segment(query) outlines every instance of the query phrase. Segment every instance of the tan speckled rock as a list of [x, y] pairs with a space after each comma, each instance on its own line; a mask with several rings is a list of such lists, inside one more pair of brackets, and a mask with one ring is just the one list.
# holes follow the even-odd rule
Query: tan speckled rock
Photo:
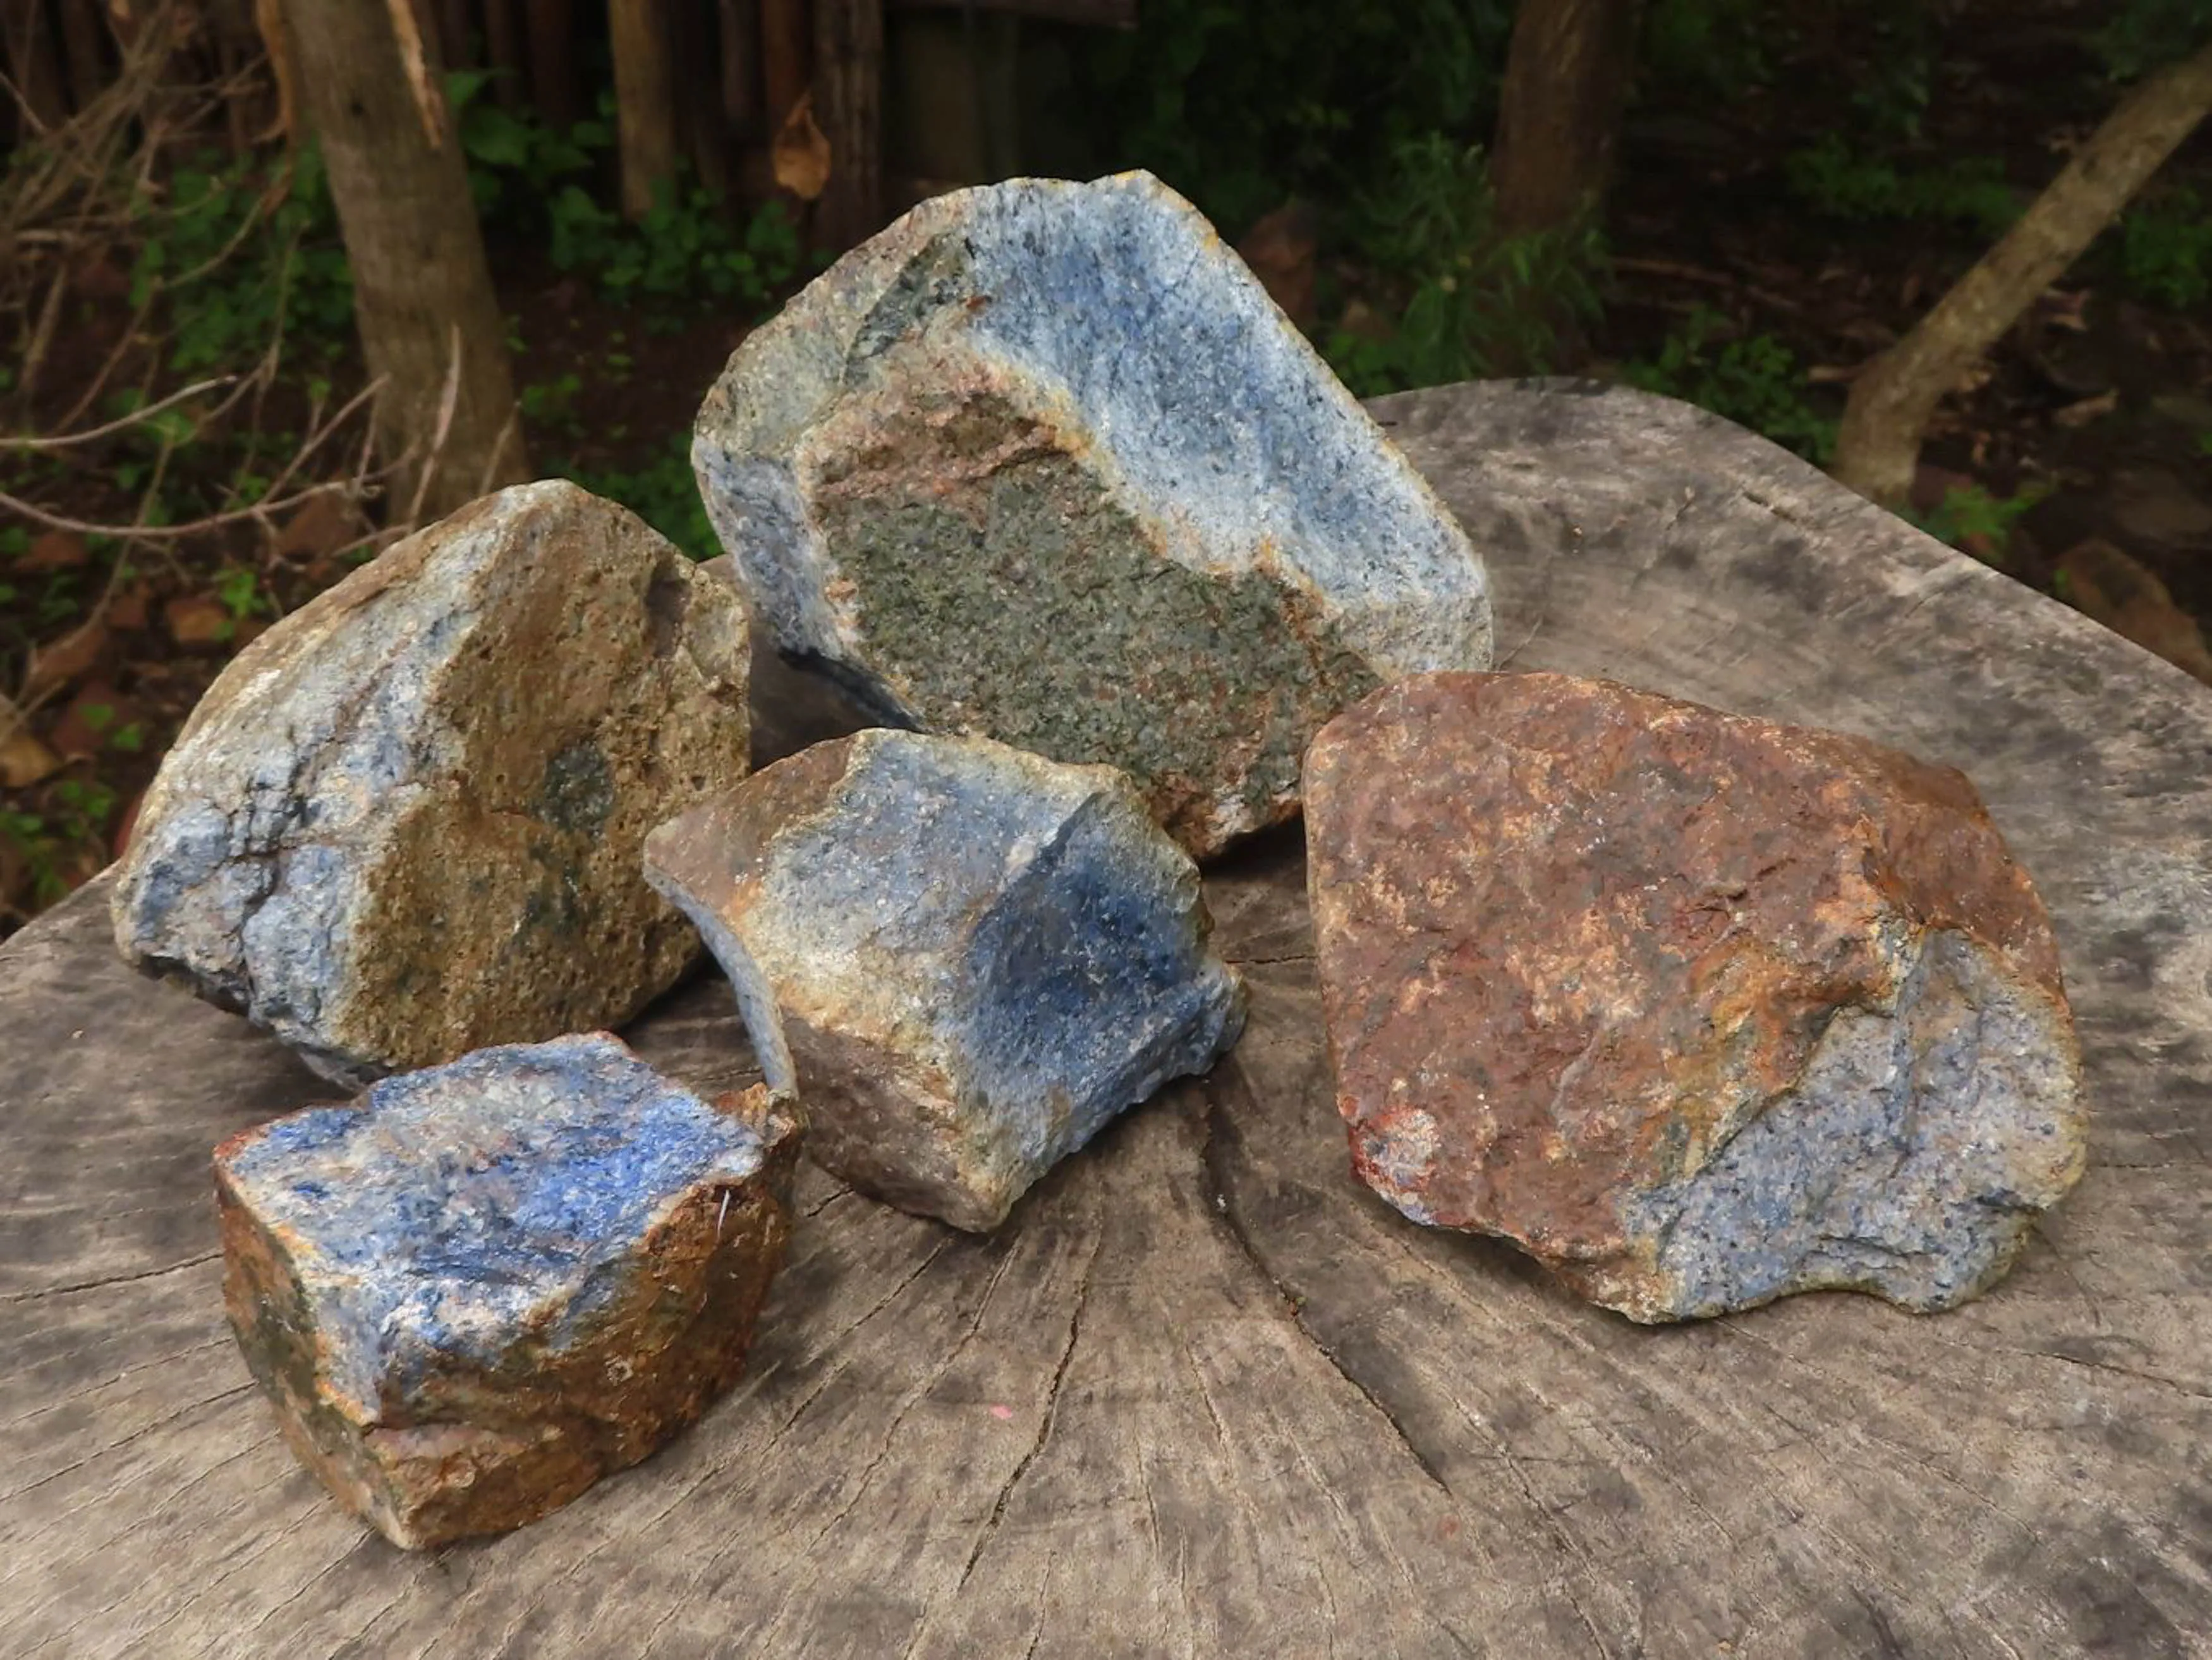
[[638, 849], [653, 824], [744, 776], [748, 759], [747, 623], [741, 599], [625, 509], [557, 480], [502, 490], [391, 549], [249, 645], [202, 699], [147, 795], [112, 899], [118, 943], [125, 956], [265, 1025], [327, 1077], [349, 1083], [447, 1060], [488, 1043], [536, 1040], [619, 1024], [673, 981], [698, 951], [694, 930], [643, 883]]
[[1963, 776], [1856, 738], [1751, 721], [1608, 684], [1559, 676], [1419, 676], [1380, 691], [1324, 728], [1308, 757], [1310, 878], [1328, 1025], [1358, 1175], [1415, 1220], [1504, 1235], [1590, 1298], [1645, 1321], [1712, 1315], [1812, 1288], [1869, 1290], [1916, 1310], [1951, 1307], [1992, 1284], [2081, 1172], [2085, 1152], [2078, 1056], [2046, 914]]

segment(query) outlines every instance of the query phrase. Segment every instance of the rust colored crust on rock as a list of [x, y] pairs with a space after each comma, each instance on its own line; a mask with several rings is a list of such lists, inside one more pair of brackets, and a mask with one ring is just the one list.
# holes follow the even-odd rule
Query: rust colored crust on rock
[[[1425, 1165], [1413, 1198], [1438, 1223], [1512, 1237], [1585, 1287], [1641, 1273], [1648, 1248], [1626, 1237], [1621, 1198], [1692, 1175], [1797, 1078], [1838, 1006], [1884, 1006], [1896, 995], [1917, 935], [1955, 929], [1987, 949], [2072, 1043], [2055, 944], [2044, 907], [1962, 775], [1849, 735], [1773, 725], [1613, 684], [1560, 676], [1438, 673], [1396, 682], [1328, 725], [1306, 759], [1310, 890], [1338, 1097], [1361, 1178], [1385, 1190], [1406, 1185], [1370, 1158], [1386, 1140], [1437, 1141], [1452, 1152]], [[1765, 804], [1755, 815], [1728, 811], [1731, 798]]]
[[628, 1295], [593, 1314], [589, 1335], [570, 1339], [556, 1356], [518, 1342], [498, 1369], [451, 1367], [420, 1382], [405, 1411], [389, 1394], [366, 1413], [328, 1386], [325, 1360], [286, 1238], [262, 1225], [230, 1190], [222, 1171], [230, 1148], [260, 1132], [246, 1130], [216, 1151], [216, 1193], [224, 1253], [226, 1310], [251, 1371], [273, 1403], [286, 1444], [339, 1501], [402, 1548], [420, 1549], [522, 1526], [562, 1506], [603, 1476], [641, 1461], [689, 1425], [740, 1376], [758, 1314], [784, 1254], [792, 1222], [789, 1194], [800, 1137], [762, 1085], [714, 1104], [761, 1128], [765, 1158], [745, 1182], [705, 1183], [684, 1196], [647, 1235]]

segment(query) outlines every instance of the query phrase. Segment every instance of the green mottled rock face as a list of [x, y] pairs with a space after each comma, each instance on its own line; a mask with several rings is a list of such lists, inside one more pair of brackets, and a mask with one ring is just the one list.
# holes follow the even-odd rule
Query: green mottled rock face
[[[1105, 754], [1146, 783], [1154, 815], [1191, 840], [1218, 820], [1266, 824], [1297, 804], [1300, 736], [1375, 685], [1374, 673], [1306, 596], [1259, 570], [1209, 576], [1167, 560], [1146, 526], [1106, 489], [1069, 441], [987, 393], [950, 412], [941, 393], [893, 410], [874, 402], [852, 423], [827, 425], [805, 453], [823, 541], [854, 589], [845, 603], [867, 617], [872, 667], [901, 702], [927, 704], [936, 723], [1073, 763]], [[940, 481], [963, 473], [965, 488], [946, 491]], [[996, 443], [980, 467], [974, 449]]]
[[210, 688], [149, 791], [113, 894], [117, 939], [125, 956], [265, 1025], [325, 1075], [349, 1083], [447, 1060], [488, 1043], [533, 1041], [620, 1023], [672, 982], [697, 952], [696, 935], [643, 884], [638, 851], [652, 824], [743, 776], [748, 761], [748, 644], [742, 600], [629, 513], [562, 482], [503, 490], [391, 550], [252, 643]]
[[900, 724], [1000, 740], [1067, 763], [1108, 763], [1132, 775], [1154, 814], [1188, 849], [1203, 855], [1297, 810], [1299, 757], [1326, 719], [1384, 680], [1423, 669], [1487, 667], [1492, 646], [1482, 563], [1444, 510], [1196, 213], [1147, 175], [1079, 185], [1025, 180], [935, 199], [842, 261], [738, 350], [702, 408], [693, 452], [703, 493], [741, 583], [787, 654], [820, 661]]

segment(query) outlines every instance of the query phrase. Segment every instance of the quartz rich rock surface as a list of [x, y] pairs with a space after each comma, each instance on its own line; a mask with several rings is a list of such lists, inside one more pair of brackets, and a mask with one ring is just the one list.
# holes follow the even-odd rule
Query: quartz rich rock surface
[[825, 1168], [890, 1203], [974, 1231], [993, 1228], [1029, 1185], [1117, 1114], [1176, 1077], [1203, 1071], [1236, 1040], [1244, 1013], [1238, 977], [1206, 948], [1210, 926], [1193, 863], [1151, 820], [1130, 782], [1110, 768], [1062, 766], [994, 743], [876, 729], [806, 750], [655, 831], [645, 846], [648, 878], [693, 918], [732, 981], [769, 1084], [798, 1094], [806, 1116], [809, 1155]]
[[784, 1254], [796, 1135], [762, 1087], [708, 1103], [663, 1079], [609, 1036], [485, 1049], [445, 1066], [383, 1081], [351, 1105], [312, 1108], [232, 1138], [215, 1155], [229, 1316], [252, 1373], [275, 1404], [288, 1444], [334, 1495], [399, 1546], [419, 1548], [521, 1525], [566, 1503], [601, 1475], [638, 1462], [689, 1423], [738, 1376], [760, 1307]]
[[692, 453], [711, 518], [785, 654], [820, 661], [867, 698], [888, 724], [995, 739], [1062, 762], [1111, 763], [1130, 773], [1170, 834], [1199, 856], [1295, 812], [1304, 746], [1326, 718], [1381, 682], [1417, 670], [1487, 668], [1492, 636], [1485, 569], [1453, 519], [1196, 211], [1148, 174], [1082, 183], [1022, 180], [934, 198], [841, 260], [738, 349], [702, 409]]
[[2083, 1167], [2077, 1050], [2046, 913], [1963, 776], [1856, 738], [1747, 720], [1612, 684], [1552, 675], [1433, 675], [1393, 685], [1328, 725], [1307, 758], [1309, 878], [1332, 1052], [1357, 1174], [1413, 1219], [1505, 1236], [1588, 1297], [1644, 1322], [1709, 1316], [1808, 1289], [1866, 1290], [1919, 1311], [1954, 1306], [1995, 1282]]
[[112, 896], [117, 939], [125, 956], [265, 1025], [325, 1075], [349, 1085], [499, 1042], [538, 1040], [622, 1022], [672, 982], [698, 952], [694, 931], [643, 884], [637, 852], [652, 824], [743, 776], [748, 760], [748, 635], [742, 600], [628, 511], [562, 482], [505, 489], [392, 548], [252, 642], [210, 688], [148, 793]]

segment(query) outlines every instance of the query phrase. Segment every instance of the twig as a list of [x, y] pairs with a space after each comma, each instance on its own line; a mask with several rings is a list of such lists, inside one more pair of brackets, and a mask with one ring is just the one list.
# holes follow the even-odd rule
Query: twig
[[0, 506], [51, 528], [89, 536], [100, 536], [120, 541], [145, 540], [171, 541], [246, 522], [261, 520], [325, 495], [345, 490], [349, 486], [343, 481], [313, 485], [290, 496], [175, 525], [119, 526], [88, 522], [54, 514], [7, 493], [0, 491]]
[[1802, 303], [1771, 290], [1747, 283], [1733, 274], [1709, 270], [1670, 260], [1617, 256], [1609, 262], [1616, 271], [1689, 282], [1707, 286], [1734, 289], [1774, 309], [1796, 315], [1802, 315], [1808, 308]]
[[450, 338], [452, 343], [447, 375], [441, 393], [438, 417], [430, 444], [417, 474], [416, 483], [407, 516], [410, 521], [419, 521], [428, 493], [440, 465], [451, 423], [457, 408], [464, 342], [459, 324], [451, 326]]
[[11, 436], [0, 438], [0, 447], [35, 452], [58, 450], [92, 441], [134, 427], [174, 406], [204, 392], [231, 385], [241, 378], [236, 375], [224, 375], [198, 382], [128, 415], [89, 429], [52, 437]]

